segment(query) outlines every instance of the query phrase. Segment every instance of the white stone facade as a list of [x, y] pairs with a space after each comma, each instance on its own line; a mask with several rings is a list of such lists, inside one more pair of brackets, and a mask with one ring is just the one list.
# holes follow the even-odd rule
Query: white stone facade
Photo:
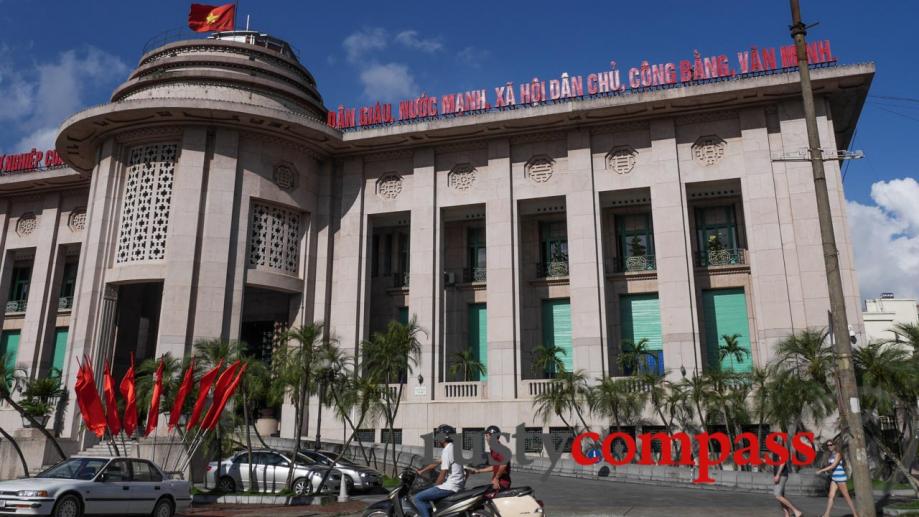
[[[686, 87], [679, 95], [665, 91], [354, 131], [343, 134], [322, 124], [313, 78], [287, 54], [215, 42], [227, 56], [251, 54], [252, 78], [229, 73], [220, 87], [234, 93], [205, 96], [193, 81], [167, 83], [162, 75], [133, 76], [114, 95], [120, 102], [82, 112], [64, 123], [57, 148], [73, 169], [28, 174], [0, 179], [0, 293], [7, 296], [16, 263], [32, 260], [26, 310], [2, 315], [3, 332], [19, 330], [17, 361], [35, 376], [49, 373], [56, 329], [68, 328], [63, 374], [71, 386], [79, 356], [113, 360], [117, 376], [131, 351], [142, 357], [189, 354], [194, 341], [205, 338], [256, 340], [275, 327], [324, 320], [345, 351], [358, 354], [361, 341], [390, 320], [410, 313], [426, 331], [419, 367], [411, 373], [397, 424], [405, 444], [420, 444], [420, 436], [442, 422], [471, 430], [488, 426], [551, 428], [533, 415], [532, 398], [546, 384], [533, 374], [528, 354], [543, 338], [544, 300], [569, 299], [571, 364], [592, 376], [621, 375], [616, 362], [621, 343], [620, 301], [624, 294], [656, 293], [659, 301], [663, 364], [672, 377], [706, 368], [704, 298], [707, 289], [743, 289], [752, 362], [760, 366], [771, 360], [776, 342], [796, 330], [826, 326], [829, 304], [810, 165], [772, 159], [806, 145], [805, 127], [792, 77], [779, 76]], [[853, 127], [858, 105], [837, 88], [840, 83], [861, 84], [863, 99], [874, 68], [861, 66], [815, 70], [814, 82], [825, 86], [817, 106], [823, 147], [836, 149], [852, 132], [835, 127], [836, 117]], [[863, 327], [838, 164], [826, 162], [850, 322], [861, 336]], [[453, 355], [470, 341], [469, 305], [485, 303], [487, 379], [459, 383], [449, 372]], [[699, 209], [728, 206], [735, 219], [736, 243], [718, 254], [699, 249]], [[629, 214], [648, 214], [653, 228], [653, 255], [623, 257], [618, 221]], [[58, 309], [66, 257], [79, 257], [71, 308]], [[341, 436], [341, 425], [330, 412], [323, 415], [323, 436]], [[69, 406], [62, 431], [66, 437], [79, 434], [78, 418]], [[547, 234], [564, 231], [564, 261], [557, 252]], [[249, 102], [236, 81], [243, 81], [267, 100]], [[142, 69], [172, 58], [155, 51], [142, 60]], [[473, 234], [488, 260], [471, 260]], [[295, 424], [285, 411], [281, 434], [291, 436]], [[207, 56], [214, 49], [196, 43], [190, 51]], [[150, 117], [118, 117], [122, 113], [148, 113]]]

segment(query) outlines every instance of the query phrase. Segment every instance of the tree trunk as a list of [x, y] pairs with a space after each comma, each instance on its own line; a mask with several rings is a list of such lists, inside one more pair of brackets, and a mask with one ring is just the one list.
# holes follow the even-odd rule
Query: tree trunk
[[255, 487], [254, 491], [258, 493], [257, 478], [255, 475], [254, 466], [251, 460], [253, 456], [253, 452], [251, 440], [251, 424], [249, 414], [248, 401], [246, 396], [245, 387], [243, 387], [242, 394], [242, 400], [244, 423], [246, 430], [246, 447], [248, 455], [250, 459], [248, 463], [249, 467], [249, 473], [250, 487]]
[[50, 432], [33, 417], [26, 412], [25, 409], [12, 399], [11, 396], [6, 396], [2, 398], [18, 413], [29, 422], [31, 426], [38, 428], [41, 433], [52, 443], [56, 451], [62, 460], [68, 459], [67, 457], [57, 440]]
[[398, 412], [404, 387], [404, 383], [400, 383], [397, 393], [397, 398], [394, 411], [392, 417], [389, 421], [389, 442], [392, 442], [392, 446], [393, 474], [394, 477], [398, 477], [398, 470], [396, 448], [394, 441], [394, 421]]
[[18, 444], [13, 437], [8, 434], [1, 426], [0, 429], [0, 433], [5, 439], [9, 441], [12, 446], [15, 450], [19, 457], [21, 462], [25, 478], [29, 478], [29, 471], [27, 463], [23, 454]]
[[871, 437], [879, 449], [886, 455], [893, 460], [897, 468], [906, 479], [914, 491], [916, 497], [919, 498], [919, 479], [916, 478], [911, 474], [909, 466], [904, 464], [893, 452], [882, 443], [880, 439], [873, 437]]
[[315, 450], [321, 450], [321, 432], [322, 410], [324, 399], [325, 384], [324, 382], [320, 384], [319, 391], [317, 409], [317, 424], [316, 433]]

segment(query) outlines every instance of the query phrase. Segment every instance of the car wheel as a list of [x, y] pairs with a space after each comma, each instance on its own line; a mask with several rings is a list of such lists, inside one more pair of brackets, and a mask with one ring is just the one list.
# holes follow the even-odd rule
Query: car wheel
[[174, 508], [172, 502], [168, 499], [162, 497], [157, 503], [153, 510], [152, 517], [173, 517], [174, 513]]
[[81, 501], [76, 495], [65, 495], [56, 502], [52, 511], [52, 517], [79, 517], [83, 514]]
[[232, 477], [224, 476], [219, 479], [216, 487], [219, 491], [227, 493], [231, 493], [236, 491], [236, 484]]
[[313, 490], [312, 482], [305, 478], [299, 478], [294, 480], [292, 484], [292, 491], [298, 496], [307, 496], [312, 494]]

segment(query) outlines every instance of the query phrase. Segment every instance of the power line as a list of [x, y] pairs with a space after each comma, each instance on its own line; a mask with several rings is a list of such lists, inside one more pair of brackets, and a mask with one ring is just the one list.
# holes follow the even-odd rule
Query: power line
[[892, 110], [879, 106], [875, 105], [876, 108], [883, 111], [903, 117], [914, 121], [919, 122], [919, 117], [916, 117], [908, 115]]
[[879, 99], [892, 100], [919, 103], [919, 98], [902, 97], [892, 96], [872, 95], [868, 95], [869, 98], [875, 98]]

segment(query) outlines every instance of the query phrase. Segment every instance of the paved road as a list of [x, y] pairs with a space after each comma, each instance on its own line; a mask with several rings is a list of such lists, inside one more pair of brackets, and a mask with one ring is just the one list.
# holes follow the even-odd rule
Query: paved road
[[[698, 488], [677, 488], [627, 483], [604, 480], [593, 480], [553, 476], [544, 481], [540, 474], [518, 471], [513, 474], [514, 486], [533, 486], [538, 498], [544, 501], [547, 514], [552, 517], [570, 516], [575, 517], [601, 516], [606, 517], [644, 517], [655, 516], [698, 517], [729, 516], [756, 517], [782, 517], [778, 504], [771, 495], [709, 490]], [[340, 512], [357, 516], [365, 505], [384, 498], [386, 493], [357, 496], [354, 501], [343, 506], [338, 505], [295, 507], [249, 507], [209, 506], [197, 508], [186, 514], [190, 517], [222, 517], [226, 516], [249, 517], [301, 517], [327, 515]], [[826, 498], [797, 496], [790, 499], [809, 517], [822, 515]], [[844, 502], [838, 498], [831, 516], [838, 517], [851, 515]], [[481, 475], [476, 479], [470, 479], [467, 485], [472, 486], [487, 482], [487, 475]]]
[[[639, 517], [648, 516], [709, 517], [715, 516], [782, 517], [778, 504], [772, 495], [708, 490], [697, 488], [676, 488], [626, 483], [604, 480], [592, 480], [552, 476], [545, 482], [539, 474], [518, 471], [513, 474], [514, 486], [528, 485], [534, 488], [538, 497], [545, 502], [548, 516], [585, 516], [590, 515]], [[826, 502], [825, 498], [796, 496], [790, 499], [808, 516], [822, 515]], [[838, 497], [832, 516], [851, 515], [845, 504]]]

